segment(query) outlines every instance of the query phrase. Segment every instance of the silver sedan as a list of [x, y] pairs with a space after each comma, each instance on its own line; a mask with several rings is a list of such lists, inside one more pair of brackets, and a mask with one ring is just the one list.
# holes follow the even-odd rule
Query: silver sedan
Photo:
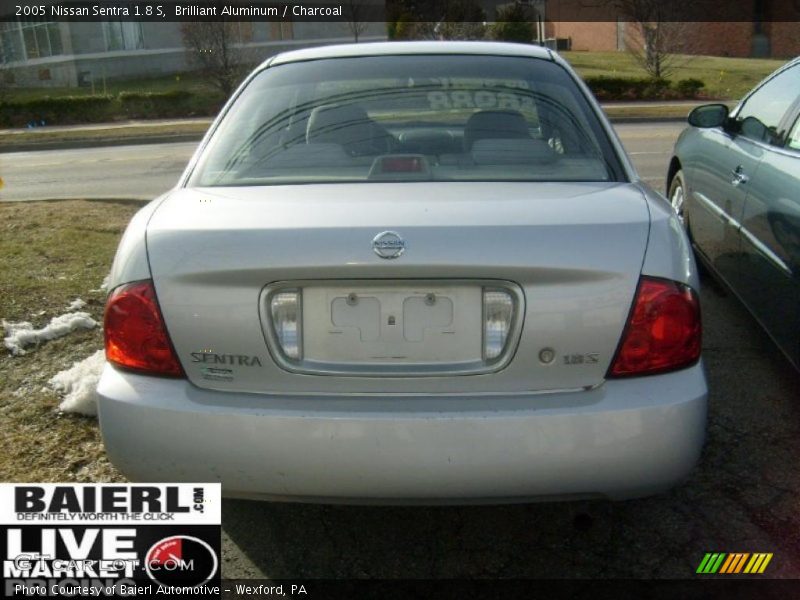
[[363, 44], [299, 50], [273, 57], [253, 72], [225, 107], [175, 188], [140, 211], [119, 244], [105, 318], [107, 366], [98, 387], [100, 422], [109, 458], [132, 479], [144, 481], [221, 481], [225, 495], [278, 500], [381, 503], [502, 502], [590, 497], [627, 498], [662, 491], [685, 479], [699, 456], [705, 436], [707, 386], [700, 357], [701, 333], [697, 272], [684, 230], [668, 202], [641, 182], [596, 101], [563, 59], [543, 48], [515, 44], [437, 42]]

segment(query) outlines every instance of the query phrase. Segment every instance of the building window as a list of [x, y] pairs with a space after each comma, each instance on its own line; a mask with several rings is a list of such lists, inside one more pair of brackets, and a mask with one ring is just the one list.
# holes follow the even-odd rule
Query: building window
[[17, 22], [8, 22], [0, 24], [0, 61], [5, 63], [30, 59], [43, 58], [63, 54], [61, 35], [58, 23], [54, 22], [19, 21]]
[[103, 26], [106, 48], [107, 51], [127, 50], [136, 50], [144, 47], [141, 23], [137, 22], [109, 21], [104, 21]]
[[18, 25], [17, 23], [8, 22], [0, 23], [0, 62], [7, 63], [24, 60], [24, 51]]

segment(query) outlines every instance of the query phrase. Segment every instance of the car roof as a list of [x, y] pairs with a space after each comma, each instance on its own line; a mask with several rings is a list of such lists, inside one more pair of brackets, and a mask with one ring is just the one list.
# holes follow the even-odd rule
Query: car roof
[[371, 56], [430, 54], [451, 55], [455, 54], [517, 56], [553, 60], [553, 53], [545, 48], [529, 44], [474, 41], [414, 41], [412, 42], [380, 42], [319, 46], [291, 51], [279, 54], [266, 61], [261, 67], [286, 63], [320, 59]]

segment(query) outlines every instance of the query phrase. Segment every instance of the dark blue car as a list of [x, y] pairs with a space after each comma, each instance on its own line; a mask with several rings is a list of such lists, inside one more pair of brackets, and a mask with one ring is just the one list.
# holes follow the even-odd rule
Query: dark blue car
[[686, 226], [700, 259], [731, 288], [763, 326], [796, 367], [800, 370], [800, 62], [800, 57], [788, 63], [764, 80], [731, 111], [723, 103], [697, 107], [689, 116], [689, 127], [680, 136], [675, 146], [667, 177], [668, 197]]

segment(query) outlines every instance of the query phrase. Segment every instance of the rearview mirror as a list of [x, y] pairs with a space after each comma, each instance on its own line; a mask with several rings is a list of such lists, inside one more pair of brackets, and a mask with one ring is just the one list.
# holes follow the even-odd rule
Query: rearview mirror
[[728, 107], [724, 104], [710, 104], [696, 107], [689, 113], [688, 120], [689, 124], [695, 127], [704, 128], [711, 128], [723, 126], [727, 120], [729, 113]]

